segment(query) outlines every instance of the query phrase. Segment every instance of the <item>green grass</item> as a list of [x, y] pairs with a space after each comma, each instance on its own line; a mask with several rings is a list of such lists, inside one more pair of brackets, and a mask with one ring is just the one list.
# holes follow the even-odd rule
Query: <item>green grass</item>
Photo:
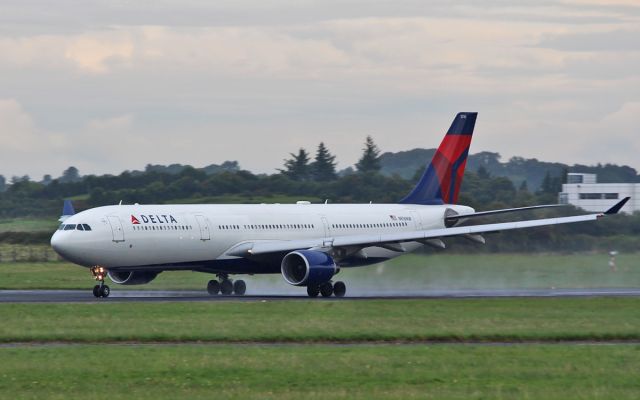
[[[595, 345], [571, 344], [567, 341], [640, 340], [640, 298], [585, 298], [413, 300], [190, 302], [123, 303], [104, 301], [64, 304], [22, 304], [0, 303], [0, 341], [11, 345], [0, 346], [0, 398], [35, 399], [172, 399], [176, 398], [265, 399], [333, 398], [354, 399], [408, 399], [412, 398], [487, 399], [637, 399], [639, 395], [640, 346], [632, 343]], [[419, 341], [457, 341], [471, 344], [399, 344]], [[478, 342], [536, 342], [540, 344], [512, 345], [477, 344]]]
[[[475, 254], [471, 255], [449, 254], [445, 252], [428, 256], [409, 254], [379, 265], [359, 268], [343, 269], [336, 279], [344, 280], [350, 289], [375, 293], [382, 293], [386, 290], [420, 291], [426, 289], [532, 288], [636, 287], [640, 287], [640, 256], [636, 254], [622, 254], [617, 257], [618, 271], [612, 272], [609, 268], [607, 254], [552, 255], [512, 254]], [[0, 289], [88, 289], [93, 285], [88, 269], [61, 262], [43, 263], [0, 263]], [[148, 285], [128, 286], [127, 289], [190, 289], [203, 290], [211, 274], [187, 272], [164, 272]], [[244, 277], [248, 283], [248, 293], [258, 293], [265, 288], [290, 293], [304, 293], [303, 289], [290, 287], [284, 283], [280, 275]], [[26, 248], [18, 246], [0, 246], [0, 252], [3, 260], [8, 260], [15, 248], [24, 258], [30, 256]], [[47, 246], [34, 247], [33, 254], [38, 255], [46, 251]], [[113, 284], [111, 289], [123, 288]]]
[[0, 342], [41, 342], [62, 341], [67, 342], [188, 341], [236, 342], [240, 341], [273, 342], [307, 342], [436, 341], [565, 341], [588, 340], [640, 340], [640, 298], [545, 298], [541, 299], [499, 299], [330, 301], [310, 300], [288, 301], [126, 303], [107, 302], [64, 304], [22, 304], [0, 303]]
[[637, 399], [640, 393], [640, 381], [636, 378], [640, 365], [640, 346], [522, 346], [518, 347], [390, 345], [343, 347], [317, 345], [309, 346], [211, 346], [193, 345], [171, 346], [95, 346], [0, 348], [0, 392], [2, 398], [37, 399], [173, 399], [177, 398], [194, 399], [381, 399], [442, 398], [453, 399]]
[[27, 232], [48, 231], [53, 233], [60, 223], [56, 218], [17, 218], [15, 219], [8, 219], [0, 220], [0, 232]]

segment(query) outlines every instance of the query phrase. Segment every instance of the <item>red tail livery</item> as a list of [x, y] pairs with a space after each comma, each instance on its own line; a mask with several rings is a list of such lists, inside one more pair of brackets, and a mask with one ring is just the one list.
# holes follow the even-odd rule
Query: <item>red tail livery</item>
[[477, 112], [462, 112], [457, 114], [450, 128], [420, 180], [409, 195], [402, 199], [400, 203], [429, 205], [438, 204], [456, 204], [463, 177], [472, 136], [477, 116]]

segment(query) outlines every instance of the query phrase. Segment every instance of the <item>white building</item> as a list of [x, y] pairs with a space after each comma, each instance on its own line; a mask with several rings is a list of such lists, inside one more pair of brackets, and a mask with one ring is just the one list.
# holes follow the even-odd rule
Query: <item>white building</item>
[[623, 198], [630, 196], [631, 198], [620, 211], [627, 213], [632, 213], [636, 211], [640, 211], [640, 183], [597, 183], [597, 178], [596, 174], [577, 173], [568, 173], [567, 180], [568, 183], [562, 185], [562, 191], [559, 195], [559, 202], [562, 204], [570, 204], [588, 211], [598, 212], [606, 210]]

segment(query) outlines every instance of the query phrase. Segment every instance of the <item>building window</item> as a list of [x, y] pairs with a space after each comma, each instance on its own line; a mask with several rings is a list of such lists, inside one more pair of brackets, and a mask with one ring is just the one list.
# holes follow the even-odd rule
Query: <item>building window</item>
[[581, 200], [589, 200], [600, 199], [602, 198], [602, 194], [600, 193], [580, 193], [580, 196], [579, 196]]
[[570, 184], [579, 184], [583, 183], [583, 175], [579, 174], [568, 174], [567, 177], [567, 183]]
[[605, 199], [617, 199], [619, 198], [619, 194], [617, 193], [605, 193], [604, 196]]

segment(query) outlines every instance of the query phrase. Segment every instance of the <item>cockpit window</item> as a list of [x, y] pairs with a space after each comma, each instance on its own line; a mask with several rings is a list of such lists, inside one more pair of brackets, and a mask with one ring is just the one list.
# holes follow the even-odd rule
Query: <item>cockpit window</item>
[[58, 229], [59, 230], [63, 230], [65, 228], [65, 224], [61, 224]]
[[70, 230], [75, 230], [76, 228], [76, 224], [69, 224], [65, 225], [64, 229], [65, 231]]
[[92, 230], [90, 226], [87, 224], [82, 224], [82, 227], [83, 225], [85, 231], [90, 231]]
[[80, 231], [83, 231], [84, 229], [82, 224], [77, 224], [77, 225], [76, 229]]

